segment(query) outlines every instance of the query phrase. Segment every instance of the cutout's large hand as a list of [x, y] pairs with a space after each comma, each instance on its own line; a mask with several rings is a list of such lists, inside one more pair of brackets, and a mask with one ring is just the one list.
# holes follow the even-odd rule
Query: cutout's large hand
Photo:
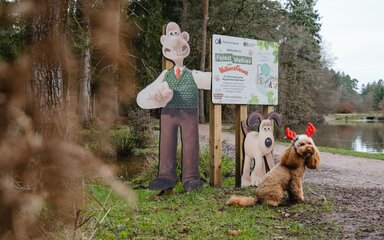
[[157, 102], [162, 106], [164, 106], [171, 100], [173, 96], [173, 92], [169, 87], [169, 86], [167, 82], [163, 82], [160, 84], [152, 91], [147, 94], [150, 96], [148, 97], [153, 99]]

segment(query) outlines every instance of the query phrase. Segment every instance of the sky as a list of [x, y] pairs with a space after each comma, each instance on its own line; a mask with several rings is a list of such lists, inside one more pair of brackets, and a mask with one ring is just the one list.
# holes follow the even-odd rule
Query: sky
[[380, 79], [384, 79], [384, 0], [318, 0], [315, 8], [321, 17], [322, 28], [320, 32], [328, 57], [334, 61], [331, 67], [337, 71], [342, 71], [359, 81], [359, 90], [362, 84], [366, 84]]

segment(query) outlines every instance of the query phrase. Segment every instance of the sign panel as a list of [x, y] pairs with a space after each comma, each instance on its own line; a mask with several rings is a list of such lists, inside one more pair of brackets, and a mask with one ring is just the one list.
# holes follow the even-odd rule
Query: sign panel
[[250, 39], [219, 35], [213, 35], [212, 40], [212, 100], [214, 104], [246, 104], [269, 105], [278, 105], [278, 43], [259, 40]]

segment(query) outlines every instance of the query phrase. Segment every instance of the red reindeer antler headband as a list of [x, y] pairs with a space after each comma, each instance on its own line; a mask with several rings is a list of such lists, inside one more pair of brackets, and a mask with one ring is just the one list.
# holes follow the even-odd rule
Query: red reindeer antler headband
[[[308, 125], [306, 131], [306, 136], [311, 137], [316, 131], [316, 129], [312, 123], [308, 123]], [[285, 134], [287, 138], [295, 141], [299, 138], [296, 137], [296, 133], [290, 130], [290, 128], [286, 128], [286, 130]]]
[[286, 128], [286, 130], [285, 134], [288, 139], [295, 140], [295, 141], [297, 140], [296, 133], [290, 130], [290, 128]]
[[316, 132], [316, 129], [312, 123], [308, 123], [308, 125], [306, 130], [306, 134], [309, 138], [310, 137]]

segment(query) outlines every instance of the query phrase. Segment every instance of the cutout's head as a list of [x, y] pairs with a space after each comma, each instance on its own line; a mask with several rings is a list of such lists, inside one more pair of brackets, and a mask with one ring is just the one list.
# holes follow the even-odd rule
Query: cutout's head
[[260, 121], [258, 135], [260, 140], [258, 142], [260, 151], [264, 154], [271, 152], [274, 146], [273, 125], [273, 120], [275, 120], [278, 126], [279, 125], [281, 124], [281, 118], [279, 114], [275, 112], [270, 113], [267, 118], [263, 118], [265, 117], [260, 113], [256, 112], [252, 112], [249, 116], [247, 120], [247, 123], [248, 127], [255, 127]]
[[189, 55], [190, 51], [190, 47], [188, 43], [189, 39], [189, 34], [186, 32], [181, 32], [179, 25], [173, 22], [169, 22], [166, 27], [166, 34], [161, 36], [160, 41], [162, 45], [162, 52], [164, 56], [168, 59], [172, 61], [176, 64], [180, 64]]

